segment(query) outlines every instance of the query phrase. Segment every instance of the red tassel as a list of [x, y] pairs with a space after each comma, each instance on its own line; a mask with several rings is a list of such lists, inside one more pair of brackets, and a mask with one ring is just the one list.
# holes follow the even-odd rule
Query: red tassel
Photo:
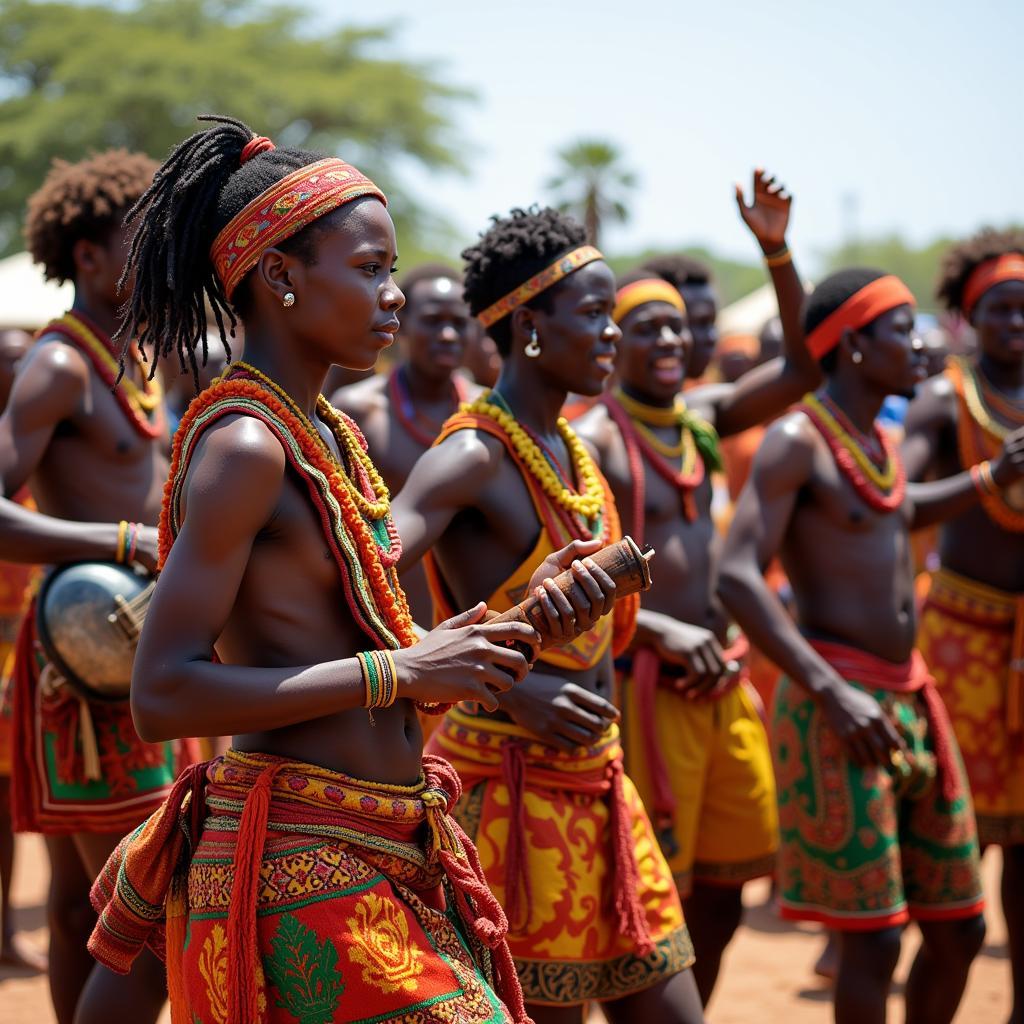
[[258, 992], [257, 987], [258, 945], [256, 911], [258, 883], [267, 830], [272, 783], [278, 771], [285, 762], [279, 760], [262, 771], [245, 801], [237, 835], [234, 860], [234, 878], [228, 920], [228, 1024], [251, 1024], [258, 1019]]
[[620, 929], [634, 941], [639, 955], [645, 956], [651, 953], [655, 948], [647, 926], [646, 916], [639, 900], [639, 876], [632, 839], [630, 814], [626, 805], [623, 784], [624, 771], [621, 759], [617, 759], [609, 766], [611, 786], [610, 802], [613, 852], [615, 869], [615, 905]]
[[653, 811], [658, 829], [670, 827], [674, 821], [677, 803], [671, 785], [668, 769], [665, 763], [657, 733], [656, 722], [655, 696], [659, 682], [661, 663], [655, 652], [648, 648], [639, 648], [633, 653], [632, 682], [636, 694], [638, 717], [643, 736], [645, 754], [654, 790]]
[[[505, 899], [506, 913], [512, 928], [520, 930], [528, 926], [532, 909], [532, 895], [529, 874], [526, 867], [524, 790], [526, 767], [523, 745], [513, 739], [502, 744], [502, 778], [508, 790], [510, 815], [505, 877]], [[523, 910], [521, 896], [525, 896], [525, 919], [522, 915]]]

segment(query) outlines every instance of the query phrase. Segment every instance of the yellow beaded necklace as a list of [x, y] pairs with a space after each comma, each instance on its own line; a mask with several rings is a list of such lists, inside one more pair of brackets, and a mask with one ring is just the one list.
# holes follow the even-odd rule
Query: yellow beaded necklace
[[563, 416], [557, 420], [557, 429], [569, 452], [575, 477], [582, 487], [580, 494], [564, 485], [539, 447], [508, 410], [502, 408], [490, 399], [491, 394], [500, 400], [496, 392], [483, 393], [475, 402], [462, 407], [464, 411], [488, 417], [498, 423], [508, 436], [517, 455], [538, 481], [547, 496], [562, 508], [589, 521], [597, 519], [604, 509], [605, 492], [589, 452]]
[[[615, 389], [615, 397], [632, 421], [635, 428], [647, 444], [665, 459], [681, 458], [680, 472], [684, 477], [692, 474], [696, 466], [698, 451], [693, 434], [688, 424], [688, 410], [684, 400], [678, 395], [672, 408], [647, 405], [632, 397], [620, 387]], [[651, 427], [676, 427], [679, 431], [679, 440], [677, 444], [666, 443], [651, 430]]]
[[850, 434], [814, 393], [806, 395], [804, 402], [811, 407], [828, 429], [845, 447], [861, 469], [879, 490], [887, 492], [893, 488], [898, 475], [898, 465], [895, 459], [887, 458], [885, 468], [880, 470], [867, 454], [859, 442]]
[[[338, 474], [360, 513], [368, 519], [377, 520], [385, 518], [390, 513], [390, 496], [389, 491], [367, 452], [359, 442], [349, 427], [344, 416], [321, 394], [317, 399], [316, 410], [319, 417], [329, 428], [347, 458], [349, 465], [358, 465], [366, 474], [376, 499], [372, 501], [365, 496], [359, 486], [344, 471]], [[287, 405], [330, 458], [332, 462], [337, 462], [336, 457], [310, 419], [282, 388], [255, 367], [243, 361], [238, 361], [228, 368], [228, 374], [234, 369], [241, 369], [265, 386]]]

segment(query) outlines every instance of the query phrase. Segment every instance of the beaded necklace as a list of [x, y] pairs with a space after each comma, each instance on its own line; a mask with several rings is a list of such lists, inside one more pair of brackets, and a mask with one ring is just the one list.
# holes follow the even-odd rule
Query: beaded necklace
[[[650, 406], [631, 397], [620, 388], [616, 388], [614, 394], [602, 396], [601, 400], [618, 426], [627, 450], [633, 487], [634, 507], [634, 529], [642, 522], [644, 496], [642, 459], [646, 460], [656, 472], [679, 492], [685, 518], [690, 522], [696, 521], [697, 511], [694, 494], [706, 477], [705, 460], [698, 448], [695, 432], [698, 420], [706, 432], [713, 432], [713, 427], [689, 411], [681, 398], [677, 398], [673, 408]], [[650, 430], [649, 426], [674, 427], [680, 432], [678, 445], [667, 445]], [[678, 471], [668, 462], [669, 458], [681, 458]]]
[[120, 363], [111, 340], [99, 327], [91, 323], [82, 313], [69, 311], [37, 333], [37, 338], [50, 334], [58, 334], [85, 355], [102, 381], [109, 387], [122, 410], [137, 433], [149, 440], [163, 437], [166, 431], [162, 388], [158, 379], [151, 379], [136, 345], [130, 346], [128, 354], [129, 365], [139, 372], [144, 382], [141, 388], [126, 374], [118, 381]]
[[[404, 366], [398, 366], [390, 374], [387, 385], [390, 402], [398, 420], [409, 436], [424, 448], [430, 448], [440, 431], [442, 425], [429, 424], [416, 407], [410, 391]], [[451, 377], [452, 397], [452, 412], [456, 411], [462, 403], [468, 400], [469, 394], [465, 384], [457, 374]]]
[[[950, 359], [947, 373], [954, 386], [958, 401], [957, 434], [960, 463], [965, 468], [976, 466], [983, 461], [996, 457], [1003, 442], [1013, 428], [998, 421], [991, 411], [995, 389], [988, 385], [966, 359]], [[1009, 532], [1024, 533], [1024, 513], [1008, 501], [1005, 493], [993, 493], [980, 489], [979, 496], [983, 508], [992, 520]], [[1017, 425], [1024, 425], [1024, 410], [1013, 405], [1001, 395], [1000, 414]], [[1019, 484], [1010, 491], [1020, 491]]]
[[[390, 515], [369, 518], [354, 499], [347, 471], [310, 421], [275, 383], [245, 364], [236, 364], [192, 402], [175, 435], [170, 476], [166, 487], [160, 523], [160, 564], [164, 562], [180, 527], [178, 509], [189, 460], [203, 432], [220, 417], [239, 413], [259, 419], [277, 436], [292, 467], [304, 482], [320, 520], [323, 533], [340, 572], [347, 604], [358, 625], [380, 649], [396, 649], [411, 646], [416, 640], [406, 598], [398, 579], [396, 565], [402, 549]], [[364, 449], [365, 443], [357, 428], [341, 414], [334, 415], [329, 423], [343, 453]], [[322, 395], [317, 407], [321, 415], [331, 408]], [[364, 493], [364, 507], [376, 504]], [[370, 490], [369, 475], [364, 484]]]
[[833, 413], [839, 409], [826, 396], [824, 401], [815, 394], [808, 394], [798, 408], [805, 413], [824, 438], [838, 467], [861, 499], [876, 511], [886, 513], [894, 511], [902, 505], [906, 491], [906, 477], [902, 461], [893, 442], [878, 425], [874, 425], [875, 440], [885, 457], [884, 469], [880, 471], [861, 447], [856, 437], [847, 431]]
[[589, 453], [564, 417], [557, 419], [557, 430], [570, 453], [573, 476], [581, 490], [572, 487], [567, 474], [559, 472], [557, 461], [540, 441], [518, 422], [505, 401], [495, 390], [481, 395], [475, 402], [463, 407], [464, 411], [486, 417], [495, 421], [508, 436], [517, 455], [541, 486], [545, 494], [560, 508], [588, 522], [594, 522], [601, 517], [605, 500], [604, 488]]

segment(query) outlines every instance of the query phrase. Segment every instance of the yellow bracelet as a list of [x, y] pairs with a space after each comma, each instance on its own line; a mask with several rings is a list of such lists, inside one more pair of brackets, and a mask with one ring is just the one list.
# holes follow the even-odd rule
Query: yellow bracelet
[[784, 265], [792, 261], [792, 254], [786, 245], [782, 249], [769, 255], [765, 255], [764, 259], [766, 264], [770, 268], [776, 268]]
[[988, 492], [994, 496], [1001, 496], [1001, 490], [995, 481], [992, 472], [990, 460], [984, 460], [979, 465], [979, 472], [983, 485]]
[[129, 525], [127, 521], [121, 520], [118, 527], [117, 543], [115, 553], [115, 559], [118, 564], [123, 564], [125, 560], [126, 548], [125, 541]]

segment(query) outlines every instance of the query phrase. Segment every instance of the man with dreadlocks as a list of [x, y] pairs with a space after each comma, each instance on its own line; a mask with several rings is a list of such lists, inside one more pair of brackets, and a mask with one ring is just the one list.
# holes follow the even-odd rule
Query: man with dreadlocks
[[[161, 573], [136, 658], [131, 700], [139, 728], [151, 740], [190, 734], [234, 736], [229, 752], [183, 774], [162, 808], [119, 847], [93, 889], [100, 918], [89, 947], [108, 968], [125, 971], [146, 943], [165, 952], [173, 1021], [207, 1024], [329, 1020], [333, 1022], [438, 1020], [526, 1024], [521, 992], [505, 940], [506, 916], [484, 882], [475, 850], [448, 811], [462, 793], [459, 778], [444, 759], [423, 755], [418, 713], [468, 699], [489, 708], [529, 667], [511, 640], [530, 648], [538, 634], [524, 623], [482, 624], [483, 604], [451, 618], [418, 642], [396, 571], [403, 552], [387, 490], [354, 423], [319, 393], [332, 364], [367, 369], [393, 340], [404, 299], [393, 279], [397, 243], [383, 193], [358, 170], [338, 159], [275, 146], [232, 118], [212, 117], [213, 126], [186, 139], [171, 153], [135, 209], [130, 265], [134, 280], [123, 336], [139, 330], [139, 345], [192, 360], [206, 330], [204, 299], [221, 323], [243, 321], [247, 356], [193, 401], [176, 434], [160, 529]], [[576, 601], [580, 616], [594, 613], [590, 599]]]
[[[156, 164], [144, 155], [115, 149], [75, 164], [58, 161], [29, 202], [25, 231], [28, 249], [48, 279], [74, 283], [74, 302], [67, 314], [42, 329], [36, 344], [21, 364], [0, 427], [0, 559], [33, 563], [136, 561], [150, 570], [156, 565], [156, 526], [167, 465], [167, 437], [160, 391], [131, 350], [116, 388], [119, 366], [111, 338], [123, 293], [119, 285], [127, 250], [123, 215], [151, 183]], [[175, 743], [143, 744], [133, 727], [129, 703], [89, 700], [44, 658], [36, 642], [36, 616], [30, 609], [20, 630], [12, 686], [14, 733], [12, 796], [15, 829], [44, 833], [53, 871], [48, 903], [50, 987], [58, 1022], [70, 1024], [87, 978], [95, 966], [85, 947], [94, 917], [88, 903], [89, 883], [122, 835], [145, 818], [166, 797], [175, 776]], [[133, 1020], [155, 1020], [162, 1002], [159, 964], [150, 956], [127, 981], [119, 978], [107, 997], [130, 1009]], [[35, 513], [10, 500], [27, 482], [39, 511]]]
[[[838, 1024], [884, 1024], [889, 989], [906, 921], [916, 920], [923, 940], [906, 983], [906, 1020], [926, 1024], [947, 1024], [953, 1018], [984, 933], [976, 833], [967, 784], [952, 728], [927, 666], [915, 646], [915, 601], [909, 531], [958, 513], [978, 498], [968, 473], [908, 489], [899, 451], [875, 421], [887, 394], [910, 395], [926, 374], [923, 345], [914, 332], [913, 295], [897, 277], [858, 267], [826, 277], [807, 300], [803, 317], [807, 348], [820, 362], [826, 385], [769, 428], [738, 504], [721, 563], [719, 594], [753, 641], [786, 673], [776, 692], [773, 728], [780, 827], [779, 890], [783, 916], [822, 922], [839, 933], [839, 965], [835, 988], [835, 1013]], [[1024, 431], [1008, 442], [990, 468], [998, 486], [1020, 479], [1024, 469]], [[779, 553], [797, 604], [795, 624], [763, 578], [763, 569]]]
[[[525, 681], [500, 697], [500, 709], [451, 709], [427, 747], [452, 759], [467, 788], [458, 817], [478, 842], [483, 868], [510, 919], [509, 941], [531, 1015], [538, 1024], [581, 1024], [585, 1002], [599, 1000], [609, 1021], [696, 1022], [703, 1018], [690, 967], [693, 957], [677, 894], [635, 789], [623, 771], [613, 687], [612, 654], [629, 642], [637, 603], [616, 604], [614, 618], [574, 612], [555, 588], [537, 594], [567, 635], [582, 631], [571, 643], [547, 650]], [[612, 319], [615, 292], [612, 272], [579, 224], [552, 209], [512, 210], [466, 251], [465, 297], [505, 358], [497, 386], [447, 422], [437, 443], [418, 461], [396, 503], [409, 556], [426, 554], [437, 617], [483, 598], [494, 612], [506, 609], [531, 592], [531, 566], [571, 541], [575, 546], [574, 570], [600, 610], [612, 602], [615, 587], [587, 556], [621, 536], [614, 500], [581, 440], [559, 414], [570, 390], [597, 397], [612, 372], [619, 330]]]
[[777, 840], [774, 786], [768, 738], [744, 680], [749, 643], [731, 625], [714, 592], [721, 544], [712, 515], [712, 472], [722, 468], [718, 440], [776, 416], [815, 385], [821, 374], [804, 346], [798, 318], [804, 294], [785, 241], [791, 200], [780, 184], [758, 169], [754, 175], [754, 202], [748, 207], [737, 189], [740, 212], [765, 256], [787, 325], [785, 358], [732, 384], [715, 384], [681, 393], [692, 360], [702, 361], [688, 328], [683, 299], [674, 287], [643, 268], [621, 279], [613, 316], [622, 333], [617, 359], [618, 385], [576, 424], [580, 436], [590, 443], [611, 486], [626, 532], [659, 552], [653, 588], [644, 595], [631, 651], [618, 660], [626, 765], [651, 816], [683, 903], [696, 954], [694, 974], [705, 1005], [711, 996], [723, 952], [742, 918], [742, 883], [772, 871]]
[[677, 289], [683, 300], [686, 312], [687, 327], [693, 338], [693, 350], [688, 359], [687, 378], [694, 382], [703, 377], [713, 358], [718, 341], [717, 319], [718, 301], [710, 270], [702, 261], [683, 254], [653, 257], [640, 267], [650, 276], [661, 278]]
[[911, 479], [943, 477], [968, 469], [974, 476], [981, 501], [942, 524], [939, 545], [940, 567], [933, 575], [921, 618], [920, 645], [949, 709], [972, 789], [980, 843], [1003, 847], [1002, 901], [1007, 924], [1014, 991], [1012, 1022], [1024, 1022], [1024, 484], [1002, 487], [993, 474], [993, 463], [1007, 435], [1024, 426], [1024, 232], [986, 230], [950, 249], [943, 264], [938, 293], [950, 311], [962, 315], [974, 329], [978, 349], [973, 356], [951, 360], [945, 375], [933, 378], [921, 387], [907, 414], [904, 454]]
[[[460, 273], [442, 264], [424, 264], [406, 273], [398, 283], [405, 297], [398, 340], [403, 357], [389, 374], [375, 376], [338, 390], [331, 401], [340, 409], [352, 416], [363, 432], [379, 470], [391, 493], [399, 493], [416, 461], [433, 442], [446, 419], [480, 391], [456, 372], [461, 365], [473, 323], [463, 296]], [[422, 566], [418, 564], [403, 573], [402, 581], [415, 622], [430, 622], [431, 613], [430, 596]]]

